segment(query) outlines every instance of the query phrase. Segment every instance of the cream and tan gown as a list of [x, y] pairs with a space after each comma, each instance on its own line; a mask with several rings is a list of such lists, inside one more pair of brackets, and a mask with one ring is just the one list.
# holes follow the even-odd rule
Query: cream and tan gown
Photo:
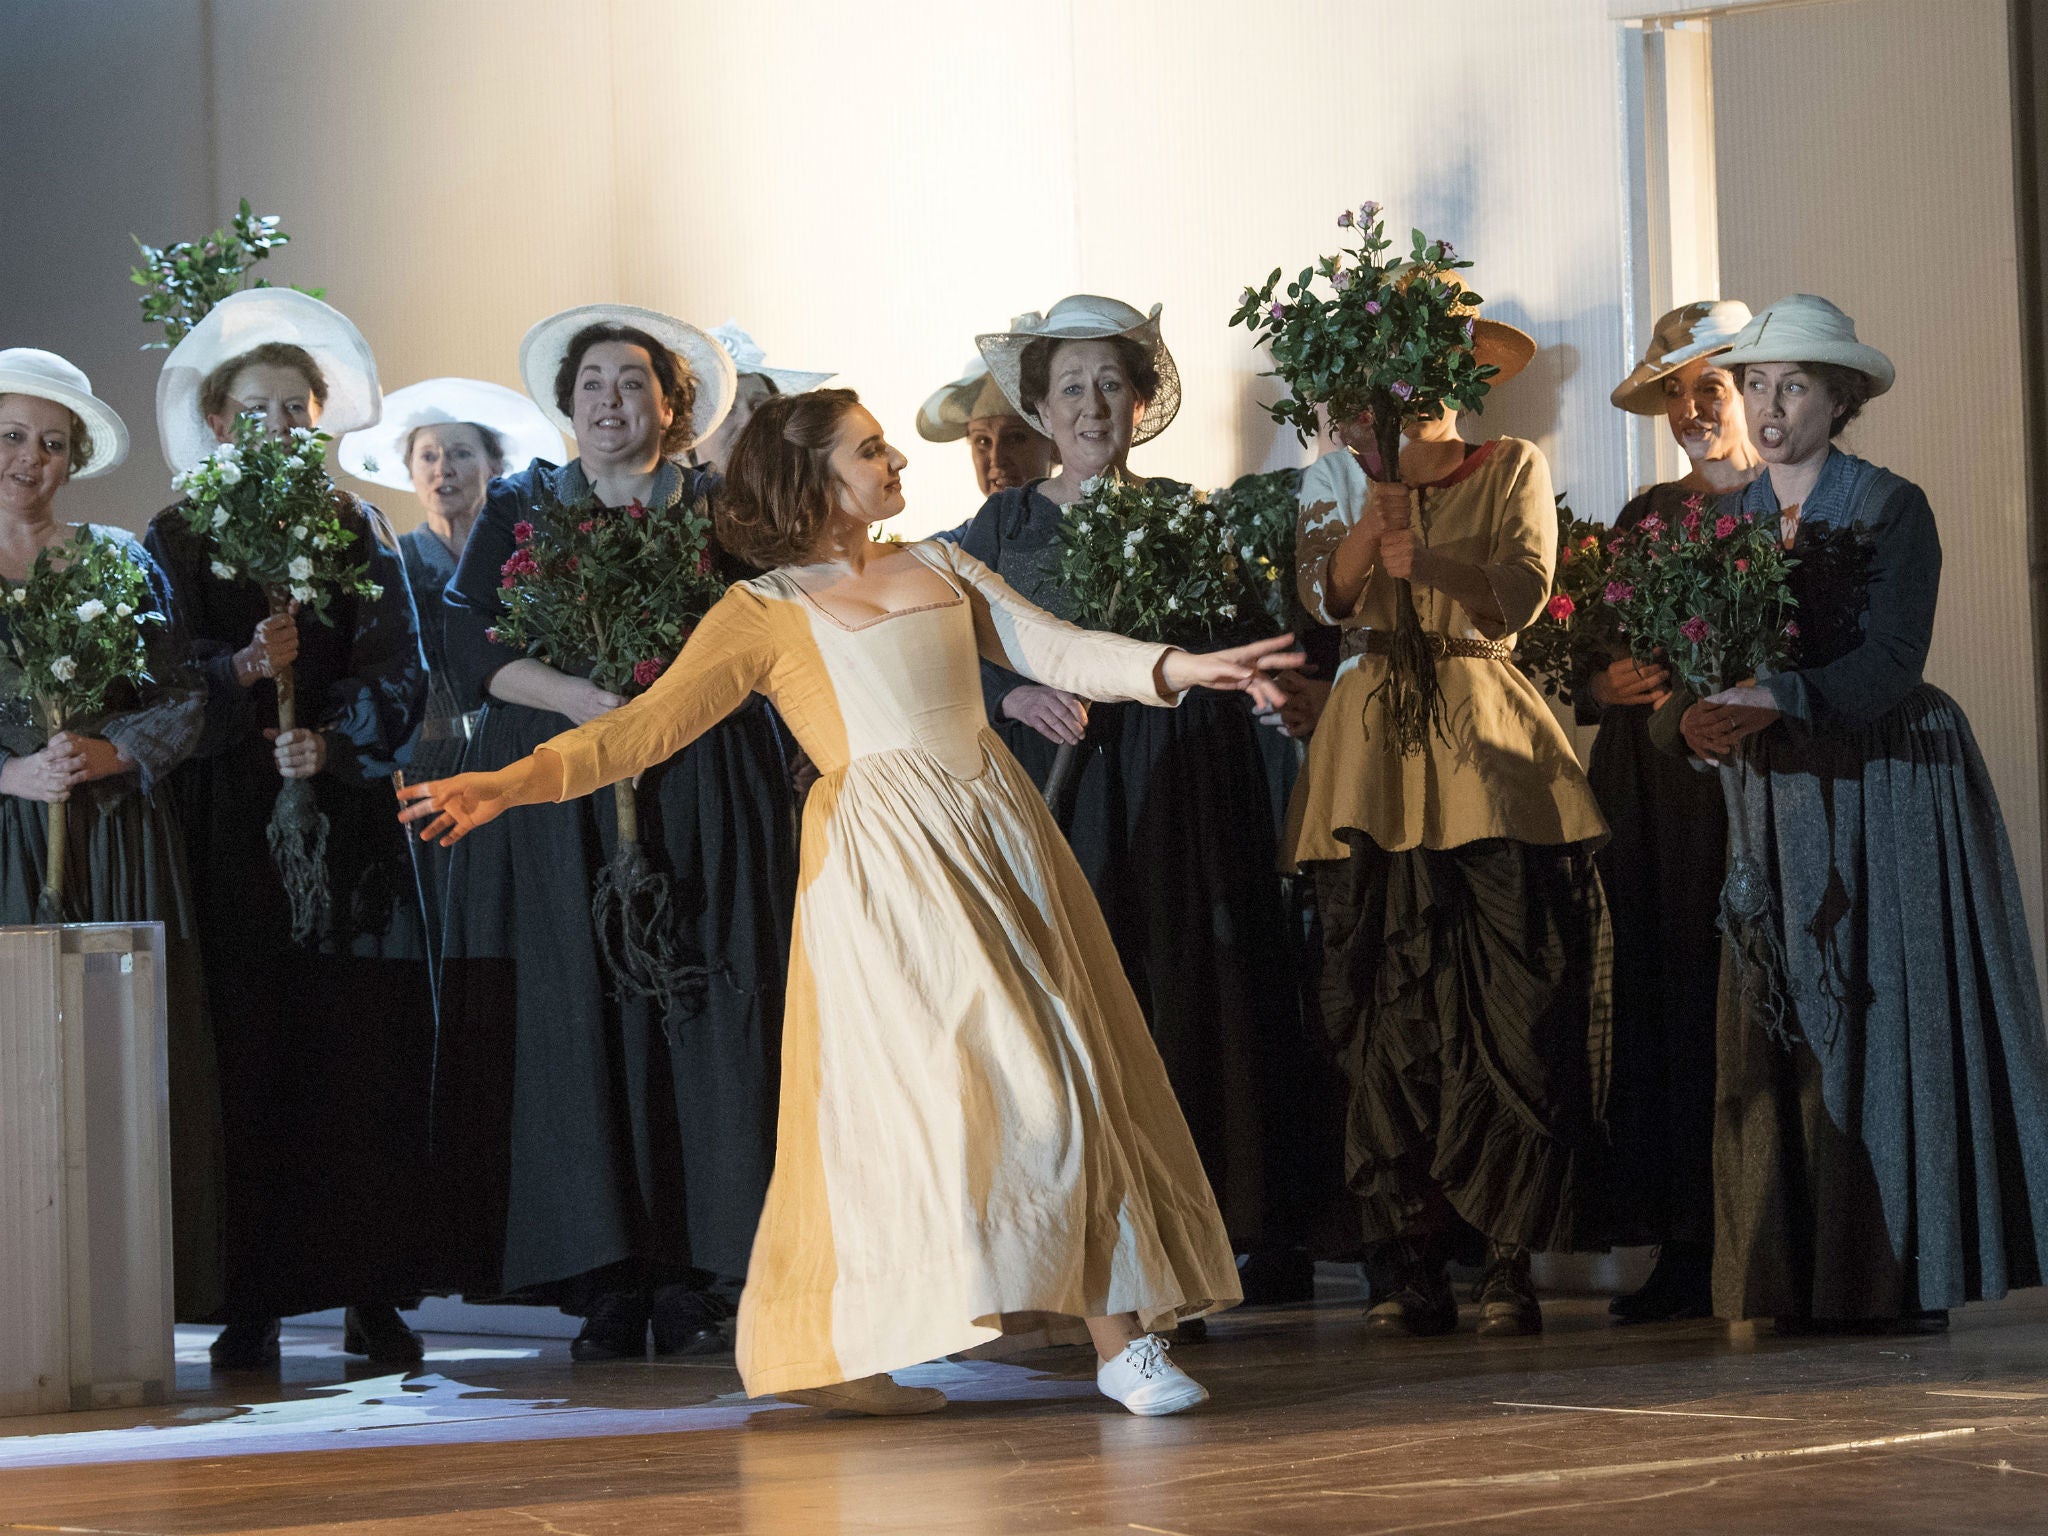
[[777, 1158], [739, 1311], [737, 1355], [746, 1387], [757, 1395], [829, 1384], [930, 1359], [1061, 1317], [1137, 1313], [1149, 1329], [1239, 1300], [1233, 1252], [1190, 1137], [1090, 889], [1034, 786], [986, 721], [978, 668], [980, 657], [1083, 697], [1164, 705], [1153, 679], [1162, 648], [1074, 627], [1028, 604], [989, 569], [950, 543], [912, 545], [958, 597], [851, 626], [834, 619], [787, 576], [775, 572], [730, 589], [644, 697], [545, 744], [563, 759], [565, 798], [587, 794], [670, 757], [756, 690], [771, 699], [821, 773], [804, 810], [800, 881], [788, 984]]

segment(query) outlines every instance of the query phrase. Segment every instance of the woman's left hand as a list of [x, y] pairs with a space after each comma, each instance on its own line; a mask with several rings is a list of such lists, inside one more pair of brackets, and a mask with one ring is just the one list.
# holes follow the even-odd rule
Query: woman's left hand
[[1225, 650], [1201, 654], [1169, 649], [1158, 664], [1156, 680], [1162, 695], [1175, 695], [1197, 686], [1226, 691], [1245, 691], [1261, 709], [1279, 709], [1286, 701], [1286, 695], [1271, 674], [1306, 665], [1306, 655], [1294, 647], [1294, 636], [1288, 634]]
[[1741, 742], [1774, 724], [1782, 717], [1769, 692], [1750, 684], [1717, 693], [1688, 710], [1683, 726], [1687, 742], [1707, 761], [1717, 764], [1734, 759]]
[[61, 747], [83, 761], [83, 771], [77, 774], [74, 782], [90, 782], [115, 776], [132, 771], [136, 765], [117, 745], [99, 737], [61, 731], [50, 738], [50, 747]]
[[274, 728], [265, 729], [264, 734], [273, 744], [273, 756], [282, 777], [289, 778], [312, 778], [324, 769], [327, 755], [327, 744], [324, 734], [302, 727], [283, 733]]

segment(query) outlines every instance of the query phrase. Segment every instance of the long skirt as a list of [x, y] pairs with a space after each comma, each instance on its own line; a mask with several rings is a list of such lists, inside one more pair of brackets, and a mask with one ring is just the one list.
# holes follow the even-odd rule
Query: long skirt
[[[1299, 949], [1278, 864], [1273, 787], [1266, 753], [1244, 695], [1195, 690], [1174, 711], [1119, 704], [1093, 704], [1078, 769], [1054, 813], [1102, 909], [1120, 959], [1160, 1054], [1232, 1238], [1242, 1250], [1304, 1242], [1318, 1225], [1333, 1181], [1317, 1164], [1314, 1125], [1302, 1113], [1304, 1086], [1328, 1070], [1299, 1007]], [[1057, 750], [1041, 736], [1014, 721], [998, 730], [1036, 784], [1044, 786]]]
[[[74, 790], [67, 804], [64, 922], [163, 923], [165, 938], [169, 1128], [175, 1316], [181, 1321], [198, 1321], [215, 1313], [225, 1297], [220, 1089], [212, 1028], [206, 1005], [182, 831], [168, 791], [142, 792], [131, 777], [96, 781]], [[48, 805], [10, 796], [0, 798], [0, 924], [34, 924], [47, 865]]]
[[217, 757], [189, 759], [172, 775], [191, 852], [196, 910], [219, 1061], [226, 1154], [227, 1295], [222, 1320], [250, 1320], [361, 1303], [400, 1302], [419, 1293], [431, 1229], [424, 1216], [426, 1119], [434, 1023], [422, 915], [390, 785], [358, 785], [327, 771], [310, 780], [327, 828], [323, 866], [330, 904], [328, 923], [304, 944], [292, 940], [289, 901], [265, 838], [280, 782], [269, 743], [254, 734]]
[[1598, 1130], [1608, 1073], [1610, 927], [1591, 848], [1580, 844], [1544, 846], [1491, 838], [1448, 849], [1389, 853], [1354, 831], [1349, 859], [1312, 863], [1325, 938], [1322, 996], [1325, 1026], [1351, 1088], [1345, 1166], [1371, 1241], [1443, 1231], [1453, 1213], [1496, 1241], [1551, 1251], [1588, 1242]]
[[[677, 1283], [738, 1294], [772, 1168], [784, 980], [795, 886], [794, 826], [780, 741], [767, 706], [756, 698], [643, 780], [636, 794], [641, 846], [668, 880], [685, 941], [709, 971], [704, 986], [665, 1015], [653, 1000], [623, 994], [604, 961], [592, 915], [592, 883], [617, 842], [615, 791], [504, 817], [456, 844], [448, 878], [433, 1151], [453, 1286], [473, 1298], [537, 1301], [583, 1315], [602, 1292]], [[470, 748], [469, 767], [492, 768], [519, 758], [565, 726], [559, 715], [493, 701]]]
[[1647, 705], [1607, 709], [1593, 747], [1587, 776], [1612, 833], [1596, 857], [1613, 926], [1613, 1062], [1608, 1102], [1608, 1147], [1598, 1226], [1612, 1244], [1710, 1243], [1713, 1235], [1713, 1148], [1716, 1006], [1721, 959], [1717, 901], [1725, 864], [1726, 818], [1719, 780], [1652, 744]]
[[1791, 1044], [1778, 1044], [1743, 1002], [1754, 991], [1723, 979], [1717, 1084], [1715, 1312], [1857, 1322], [1952, 1307], [2041, 1283], [2048, 1260], [2048, 1049], [2019, 886], [1998, 801], [1964, 713], [1941, 691], [1924, 685], [1871, 727], [1806, 733], [1779, 726], [1756, 740], [1745, 779], [1744, 820], [1752, 844], [1774, 879]]

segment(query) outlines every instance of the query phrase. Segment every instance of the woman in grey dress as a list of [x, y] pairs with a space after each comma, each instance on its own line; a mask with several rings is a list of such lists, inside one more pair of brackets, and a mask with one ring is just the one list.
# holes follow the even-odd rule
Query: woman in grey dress
[[1831, 444], [1868, 399], [1891, 387], [1894, 369], [1827, 300], [1797, 294], [1758, 314], [1721, 361], [1736, 371], [1764, 474], [1721, 508], [1779, 521], [1796, 559], [1797, 635], [1790, 668], [1691, 706], [1681, 728], [1694, 753], [1712, 762], [1743, 755], [1748, 765], [1741, 831], [1771, 879], [1770, 929], [1784, 962], [1762, 979], [1724, 957], [1718, 1030], [1714, 1298], [1720, 1317], [1775, 1316], [1781, 1328], [1925, 1329], [1945, 1326], [1948, 1308], [2041, 1283], [2048, 1256], [2048, 1050], [2018, 880], [1997, 799], [1963, 711], [1922, 677], [1939, 591], [1941, 549], [1933, 512], [1919, 487]]

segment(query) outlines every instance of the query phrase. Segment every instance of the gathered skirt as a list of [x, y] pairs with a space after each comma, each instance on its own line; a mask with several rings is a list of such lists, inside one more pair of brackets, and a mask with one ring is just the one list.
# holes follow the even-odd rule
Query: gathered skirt
[[2048, 1260], [2048, 1047], [2016, 870], [1995, 794], [1965, 715], [1943, 692], [1924, 685], [1871, 727], [1806, 733], [1781, 725], [1755, 740], [1744, 780], [1743, 817], [1750, 845], [1773, 878], [1791, 1045], [1772, 1040], [1730, 975], [1721, 988], [1716, 1117], [1715, 1307], [1718, 1315], [1861, 1321], [1952, 1307], [2041, 1283]]
[[1538, 845], [1493, 838], [1442, 850], [1418, 848], [1392, 854], [1353, 830], [1348, 860], [1312, 862], [1326, 947], [1321, 985], [1325, 1028], [1350, 1086], [1345, 1165], [1371, 1241], [1443, 1230], [1453, 1213], [1495, 1241], [1566, 1251], [1588, 1243], [1611, 1040], [1609, 1004], [1610, 927], [1591, 848], [1582, 844]]
[[739, 1313], [738, 1361], [749, 1392], [760, 1394], [816, 1386], [910, 1365], [1049, 1321], [1136, 1312], [1149, 1328], [1231, 1304], [1240, 1296], [1231, 1246], [1188, 1130], [1092, 893], [1029, 777], [989, 730], [979, 777], [958, 780], [927, 752], [872, 754], [819, 781], [807, 802], [784, 1047], [778, 1155]]

